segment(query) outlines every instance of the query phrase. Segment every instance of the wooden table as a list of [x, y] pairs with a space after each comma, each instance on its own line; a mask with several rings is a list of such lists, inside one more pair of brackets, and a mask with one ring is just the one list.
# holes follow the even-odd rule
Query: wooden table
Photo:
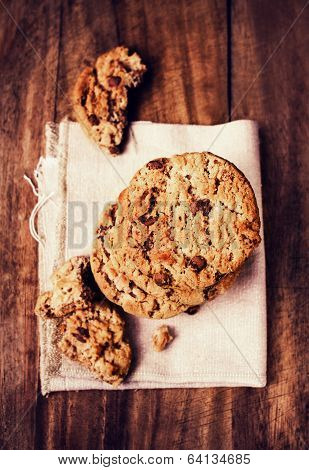
[[[0, 437], [3, 448], [28, 449], [292, 449], [308, 447], [306, 432], [306, 314], [308, 310], [308, 273], [305, 216], [309, 214], [306, 187], [309, 160], [306, 145], [308, 138], [308, 91], [306, 77], [308, 73], [308, 29], [309, 11], [305, 0], [275, 1], [264, 0], [124, 1], [1, 0], [0, 34], [1, 86], [1, 275], [1, 366]], [[233, 388], [122, 391], [106, 392], [97, 391], [54, 393], [46, 399], [39, 395], [39, 358], [37, 321], [32, 312], [37, 292], [37, 246], [29, 234], [28, 219], [35, 200], [30, 188], [22, 180], [24, 172], [31, 173], [44, 146], [44, 124], [48, 121], [58, 121], [69, 112], [68, 93], [85, 59], [92, 60], [101, 52], [121, 43], [138, 50], [151, 69], [148, 80], [137, 94], [137, 104], [131, 112], [130, 118], [162, 122], [208, 124], [243, 118], [257, 119], [260, 125], [267, 273], [268, 317], [268, 386], [263, 389]]]

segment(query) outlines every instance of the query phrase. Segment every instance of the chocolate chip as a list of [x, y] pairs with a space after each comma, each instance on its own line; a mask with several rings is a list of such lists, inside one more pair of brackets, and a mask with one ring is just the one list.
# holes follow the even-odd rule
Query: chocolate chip
[[220, 181], [216, 176], [215, 181], [215, 188], [214, 193], [217, 194], [220, 183]]
[[174, 291], [173, 289], [168, 289], [170, 290], [166, 291], [166, 296], [169, 298], [173, 295]]
[[116, 146], [110, 146], [109, 149], [109, 153], [113, 155], [118, 155], [119, 153], [119, 148]]
[[199, 306], [191, 306], [193, 307], [189, 307], [185, 312], [186, 313], [189, 315], [194, 315], [199, 310]]
[[83, 336], [86, 336], [84, 337], [89, 338], [89, 333], [88, 329], [81, 327], [77, 327], [78, 332]]
[[108, 109], [108, 119], [111, 121], [119, 120], [123, 119], [125, 122], [125, 116], [118, 117], [117, 112], [115, 113], [116, 104], [116, 100], [111, 98], [111, 94], [109, 91], [107, 99]]
[[156, 203], [156, 197], [152, 194], [150, 197], [149, 202], [148, 213], [151, 212], [154, 207]]
[[156, 201], [156, 197], [152, 194], [150, 197], [149, 202], [149, 204], [151, 208], [155, 205]]
[[203, 270], [207, 265], [206, 259], [201, 256], [196, 256], [192, 258], [190, 262], [190, 266], [197, 272], [199, 272]]
[[112, 282], [106, 274], [104, 276], [105, 281], [110, 285], [112, 285]]
[[223, 274], [218, 271], [215, 274], [215, 282], [217, 283], [223, 278], [227, 275], [225, 274]]
[[108, 85], [111, 87], [117, 87], [121, 82], [121, 78], [117, 76], [112, 76], [108, 78]]
[[117, 204], [113, 204], [110, 209], [109, 214], [112, 220], [112, 224], [115, 225], [116, 219]]
[[81, 98], [81, 106], [85, 106], [87, 99], [88, 93], [89, 91], [87, 87], [83, 92]]
[[94, 114], [92, 114], [88, 116], [88, 119], [91, 125], [99, 125], [100, 121], [98, 117]]
[[218, 270], [215, 275], [215, 283], [210, 286], [205, 288], [203, 291], [204, 296], [205, 300], [208, 300], [211, 296], [212, 294], [216, 292], [217, 286], [217, 285], [221, 280], [227, 276], [227, 273], [222, 274]]
[[106, 232], [107, 231], [109, 227], [107, 226], [100, 225], [97, 229], [96, 233], [97, 233], [98, 238], [105, 236]]
[[72, 333], [73, 336], [79, 341], [83, 343], [86, 343], [86, 341], [84, 337], [77, 333]]
[[150, 161], [147, 165], [147, 168], [152, 170], [155, 169], [163, 169], [165, 166], [167, 162], [167, 159], [165, 158], [160, 158], [162, 159], [158, 159]]
[[148, 219], [146, 214], [143, 215], [139, 217], [140, 222], [144, 224], [146, 226], [150, 226], [154, 224], [157, 220], [157, 217], [149, 216]]
[[161, 287], [170, 285], [172, 281], [171, 276], [170, 274], [166, 273], [156, 273], [153, 277], [155, 283]]
[[191, 203], [191, 210], [194, 216], [198, 211], [201, 211], [202, 212], [204, 216], [208, 216], [212, 208], [211, 204], [209, 200], [210, 199], [200, 199], [202, 200], [195, 201]]
[[214, 286], [213, 285], [208, 287], [203, 290], [203, 293], [205, 300], [208, 300], [210, 296], [210, 295], [213, 291], [214, 290]]
[[143, 245], [143, 249], [146, 251], [148, 251], [152, 249], [154, 245], [154, 242], [152, 237], [148, 237], [150, 238], [147, 238]]
[[198, 209], [203, 212], [204, 215], [208, 215], [211, 210], [211, 206], [210, 201], [209, 199], [200, 199], [197, 203]]
[[105, 344], [102, 344], [99, 351], [98, 352], [101, 357], [105, 355], [104, 354], [106, 350], [108, 347], [108, 342], [107, 341], [103, 343]]

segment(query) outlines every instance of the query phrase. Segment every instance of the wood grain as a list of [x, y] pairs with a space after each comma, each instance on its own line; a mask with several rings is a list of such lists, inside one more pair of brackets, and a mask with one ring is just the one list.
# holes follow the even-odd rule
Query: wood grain
[[[305, 147], [308, 136], [306, 121], [306, 52], [309, 46], [305, 43], [308, 8], [304, 11], [278, 49], [278, 45], [306, 2], [299, 0], [290, 1], [283, 9], [280, 1], [242, 0], [125, 1], [21, 1], [13, 0], [5, 4], [15, 22], [2, 7], [0, 17], [0, 79], [2, 92], [0, 181], [2, 198], [1, 209], [1, 320], [0, 343], [1, 350], [0, 443], [4, 448], [77, 449], [205, 449], [305, 448], [308, 442], [305, 418], [306, 352], [305, 317], [307, 310], [306, 221], [306, 173], [308, 169]], [[31, 191], [22, 181], [23, 172], [32, 172], [44, 144], [44, 123], [49, 120], [58, 120], [70, 113], [69, 90], [85, 60], [93, 60], [100, 52], [121, 43], [140, 51], [150, 70], [146, 82], [135, 95], [129, 118], [164, 122], [208, 124], [239, 118], [254, 118], [260, 122], [266, 247], [269, 327], [268, 354], [268, 385], [265, 389], [225, 388], [190, 390], [152, 390], [101, 392], [97, 391], [54, 393], [47, 398], [38, 397], [38, 332], [32, 312], [37, 290], [37, 247], [29, 234], [27, 223], [34, 201]]]
[[[268, 329], [268, 387], [263, 390], [234, 390], [233, 395], [233, 419], [236, 431], [233, 441], [235, 448], [247, 449], [256, 448], [281, 449], [306, 448], [306, 400], [308, 403], [306, 364], [307, 351], [305, 322], [308, 311], [308, 284], [305, 274], [308, 269], [308, 228], [307, 224], [309, 212], [308, 189], [309, 162], [305, 144], [308, 140], [308, 92], [305, 88], [304, 77], [308, 76], [308, 61], [304, 61], [309, 47], [305, 40], [309, 14], [308, 7], [295, 23], [306, 2], [302, 1], [287, 2], [284, 9], [278, 8], [277, 2], [255, 2], [239, 0], [233, 3], [232, 18], [232, 68], [231, 72], [232, 96], [231, 106], [233, 119], [245, 117], [257, 120], [260, 125], [263, 201], [267, 263]], [[238, 406], [239, 398], [245, 405]], [[274, 17], [278, 26], [274, 29]], [[264, 19], [256, 22], [257, 17]]]
[[[38, 347], [37, 324], [33, 314], [33, 304], [37, 291], [37, 248], [30, 235], [28, 228], [28, 218], [35, 201], [30, 188], [23, 182], [23, 174], [27, 172], [31, 173], [42, 148], [41, 143], [45, 122], [54, 118], [55, 82], [57, 71], [59, 24], [58, 2], [42, 2], [30, 1], [26, 3], [12, 1], [9, 7], [21, 30], [26, 32], [28, 43], [7, 13], [2, 11], [1, 20], [1, 55], [0, 59], [1, 81], [1, 99], [2, 105], [0, 130], [1, 166], [0, 176], [1, 198], [1, 222], [0, 226], [1, 252], [1, 308], [0, 355], [1, 369], [0, 436], [1, 446], [12, 448], [32, 448], [36, 430], [36, 397], [38, 390]], [[44, 58], [43, 63], [39, 58]]]

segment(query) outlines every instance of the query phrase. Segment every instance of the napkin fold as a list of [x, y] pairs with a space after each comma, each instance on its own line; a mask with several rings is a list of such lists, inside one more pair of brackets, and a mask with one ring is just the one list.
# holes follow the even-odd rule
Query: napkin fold
[[[51, 287], [49, 278], [54, 268], [71, 256], [90, 253], [97, 220], [105, 204], [116, 199], [138, 169], [148, 161], [162, 156], [167, 157], [177, 153], [208, 150], [233, 162], [248, 178], [255, 192], [262, 220], [261, 185], [258, 128], [255, 122], [244, 120], [213, 126], [161, 124], [149, 122], [133, 122], [130, 127], [127, 144], [123, 153], [115, 158], [105, 156], [93, 142], [86, 136], [78, 124], [65, 120], [59, 124], [47, 123], [46, 128], [46, 155], [40, 158], [35, 174], [38, 186], [38, 203], [34, 211], [38, 213], [38, 229], [36, 237], [39, 242], [39, 276], [40, 290], [45, 291]], [[266, 383], [266, 301], [264, 240], [245, 266], [231, 289], [211, 302], [205, 303], [195, 315], [182, 314], [166, 320], [149, 320], [126, 315], [126, 321], [131, 339], [134, 344], [134, 361], [131, 373], [120, 389], [238, 386], [264, 387]], [[53, 321], [40, 319], [40, 368], [42, 393], [46, 394], [52, 391], [92, 389], [113, 389], [110, 385], [95, 379], [87, 369], [63, 357], [56, 348], [57, 330]], [[151, 348], [151, 337], [154, 330], [162, 324], [168, 324], [175, 338], [167, 349], [159, 353]], [[32, 231], [36, 232], [32, 220]]]

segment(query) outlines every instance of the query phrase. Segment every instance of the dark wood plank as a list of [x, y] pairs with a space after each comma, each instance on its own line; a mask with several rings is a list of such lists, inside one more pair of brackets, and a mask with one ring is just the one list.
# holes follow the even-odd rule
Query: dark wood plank
[[306, 375], [307, 337], [305, 323], [308, 312], [308, 225], [308, 177], [309, 163], [306, 146], [308, 141], [308, 90], [305, 79], [308, 75], [308, 39], [307, 28], [309, 17], [309, 7], [305, 10], [289, 32], [291, 25], [306, 3], [302, 0], [284, 3], [284, 9], [279, 2], [238, 0], [233, 2], [232, 19], [232, 104], [232, 119], [245, 117], [258, 120], [260, 126], [264, 208], [265, 238], [267, 258], [268, 332], [268, 386], [265, 390], [235, 389], [233, 393], [233, 446], [240, 449], [265, 448], [272, 449], [305, 448], [308, 443], [306, 432]]
[[[1, 274], [1, 300], [0, 360], [1, 364], [0, 447], [24, 449], [33, 448], [34, 444], [36, 413], [36, 397], [38, 390], [38, 356], [37, 323], [32, 312], [37, 290], [37, 246], [29, 234], [28, 223], [29, 214], [36, 201], [30, 189], [22, 179], [24, 172], [32, 172], [42, 149], [42, 138], [45, 122], [54, 118], [55, 87], [57, 72], [59, 25], [59, 2], [37, 1], [5, 3], [11, 14], [19, 25], [22, 33], [4, 9], [0, 7], [1, 15], [0, 42], [1, 46], [0, 65], [0, 80], [2, 108], [0, 130], [1, 134], [0, 141], [1, 154], [0, 163], [1, 206], [0, 210], [1, 252], [0, 264]], [[32, 46], [25, 39], [26, 35]]]
[[119, 393], [115, 400], [108, 396], [107, 409], [108, 418], [106, 424], [105, 447], [109, 449], [195, 449], [215, 448], [222, 449], [232, 446], [232, 430], [231, 389], [202, 389], [198, 390], [190, 389], [131, 391], [127, 393]]
[[[131, 119], [143, 119], [163, 122], [198, 123], [202, 124], [222, 122], [228, 118], [227, 88], [227, 59], [226, 2], [184, 1], [144, 1], [63, 2], [60, 47], [59, 82], [64, 94], [58, 94], [56, 112], [57, 121], [69, 112], [68, 101], [69, 91], [85, 59], [91, 61], [101, 52], [118, 44], [125, 44], [139, 51], [151, 70], [143, 87], [134, 94], [134, 104], [130, 113]], [[230, 391], [192, 390], [148, 390], [121, 392], [80, 392], [51, 394], [48, 399], [40, 399], [37, 414], [38, 429], [36, 445], [40, 448], [104, 448], [108, 449], [181, 448], [226, 447], [231, 435], [231, 420]]]

